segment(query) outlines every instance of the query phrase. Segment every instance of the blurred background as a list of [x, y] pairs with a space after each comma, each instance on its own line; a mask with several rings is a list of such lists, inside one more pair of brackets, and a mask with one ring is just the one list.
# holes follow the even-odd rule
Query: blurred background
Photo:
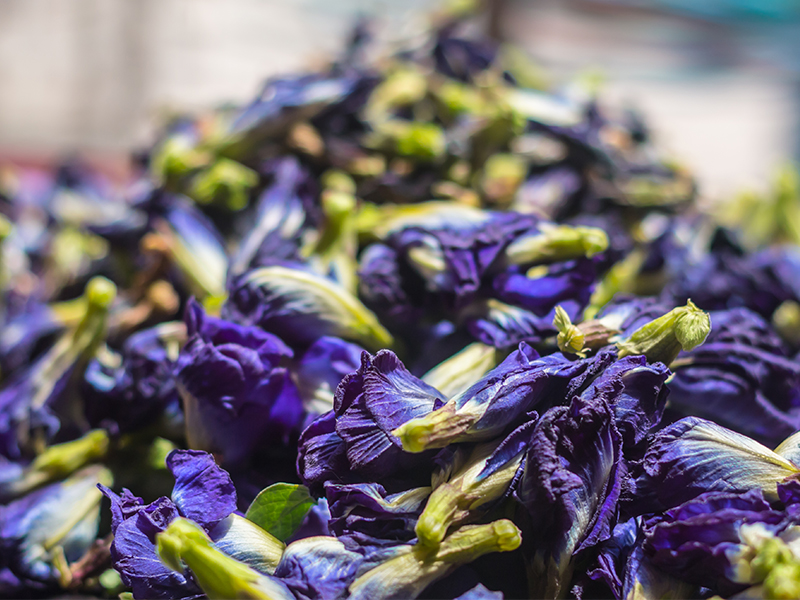
[[[398, 39], [418, 31], [432, 3], [421, 0], [0, 0], [0, 160], [41, 165], [75, 150], [123, 177], [130, 151], [146, 147], [160, 121], [176, 111], [198, 111], [227, 102], [241, 103], [251, 99], [267, 76], [301, 70], [323, 62], [340, 49], [356, 16], [375, 15], [385, 36]], [[494, 33], [519, 45], [534, 57], [555, 87], [579, 76], [598, 79], [603, 101], [619, 106], [634, 106], [642, 111], [661, 149], [696, 172], [704, 197], [722, 198], [744, 188], [763, 189], [775, 168], [800, 154], [800, 26], [800, 4], [794, 0], [495, 0]]]

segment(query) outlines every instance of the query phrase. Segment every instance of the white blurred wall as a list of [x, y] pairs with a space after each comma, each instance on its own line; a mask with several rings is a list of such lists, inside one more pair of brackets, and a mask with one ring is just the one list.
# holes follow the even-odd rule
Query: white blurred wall
[[[374, 14], [383, 19], [385, 31], [398, 38], [414, 29], [433, 5], [429, 0], [0, 0], [0, 155], [88, 149], [116, 154], [147, 144], [159, 115], [171, 110], [197, 110], [226, 101], [246, 102], [267, 75], [301, 69], [326, 59], [340, 48], [355, 14]], [[793, 137], [794, 107], [791, 87], [781, 73], [766, 65], [713, 64], [740, 61], [729, 35], [716, 28], [645, 13], [589, 10], [577, 0], [510, 0], [506, 16], [507, 34], [519, 41], [561, 81], [589, 68], [605, 74], [605, 94], [610, 100], [641, 106], [661, 143], [670, 153], [695, 169], [706, 192], [718, 197], [746, 185], [759, 185], [789, 152]]]

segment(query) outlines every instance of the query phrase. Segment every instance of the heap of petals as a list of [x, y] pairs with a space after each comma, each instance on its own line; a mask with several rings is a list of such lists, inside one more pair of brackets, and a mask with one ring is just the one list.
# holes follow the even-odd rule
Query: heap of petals
[[341, 56], [319, 71], [270, 79], [251, 104], [172, 121], [149, 151], [136, 157], [132, 178], [122, 186], [76, 160], [49, 171], [7, 166], [0, 182], [0, 597], [267, 598], [278, 600], [576, 598], [797, 598], [800, 586], [800, 179], [788, 169], [765, 197], [743, 196], [717, 216], [698, 209], [694, 182], [685, 170], [660, 159], [638, 114], [608, 109], [580, 85], [558, 90], [543, 84], [539, 71], [512, 50], [476, 35], [470, 15], [437, 16], [425, 41], [387, 53], [361, 22]]

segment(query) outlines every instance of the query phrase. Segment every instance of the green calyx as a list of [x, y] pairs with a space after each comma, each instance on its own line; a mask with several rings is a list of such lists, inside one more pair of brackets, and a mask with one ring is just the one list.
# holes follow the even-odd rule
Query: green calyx
[[464, 465], [457, 469], [446, 483], [441, 484], [433, 490], [423, 511], [419, 518], [415, 529], [420, 545], [435, 546], [440, 544], [451, 526], [466, 522], [483, 506], [503, 496], [517, 471], [523, 456], [522, 452], [487, 476], [480, 476], [498, 444], [485, 444], [475, 448]]
[[276, 585], [264, 575], [214, 548], [211, 541], [199, 526], [186, 518], [176, 518], [165, 530], [156, 536], [157, 552], [162, 561], [171, 569], [182, 573], [185, 566], [191, 569], [198, 583], [205, 593], [212, 599], [246, 598], [257, 599], [268, 599], [283, 598], [285, 594], [276, 594], [269, 588]]
[[664, 315], [642, 326], [627, 338], [617, 343], [619, 359], [631, 355], [645, 355], [650, 362], [660, 361], [668, 365], [677, 357], [681, 350], [691, 350], [703, 343], [710, 332], [711, 326], [709, 315], [689, 300], [686, 306], [676, 308]]
[[117, 289], [114, 283], [105, 277], [98, 276], [91, 279], [87, 285], [85, 293], [89, 308], [102, 309], [107, 309], [113, 302], [116, 297]]
[[550, 225], [542, 227], [540, 232], [529, 236], [523, 236], [508, 246], [506, 250], [506, 261], [510, 264], [527, 264], [546, 263], [583, 257], [590, 258], [606, 250], [609, 244], [607, 235], [602, 229], [583, 226]]
[[440, 545], [433, 547], [417, 544], [389, 559], [357, 578], [350, 587], [350, 600], [376, 600], [392, 598], [415, 598], [427, 585], [451, 572], [460, 565], [469, 563], [488, 553], [513, 551], [521, 545], [520, 530], [509, 520], [504, 519], [483, 525], [463, 526], [446, 537]]
[[557, 345], [562, 352], [567, 353], [576, 354], [582, 357], [585, 339], [585, 334], [581, 329], [572, 323], [570, 317], [560, 305], [555, 307], [555, 315], [553, 324], [559, 332], [557, 336]]
[[393, 435], [399, 438], [405, 451], [413, 453], [417, 453], [434, 448], [442, 448], [453, 442], [477, 420], [478, 416], [470, 414], [458, 414], [454, 403], [448, 402], [445, 406], [423, 417], [410, 420], [392, 432]]
[[225, 158], [218, 158], [210, 167], [201, 172], [193, 179], [190, 194], [197, 202], [202, 204], [221, 203], [231, 210], [240, 210], [247, 206], [249, 199], [249, 190], [258, 183], [258, 176], [256, 172], [236, 161]]

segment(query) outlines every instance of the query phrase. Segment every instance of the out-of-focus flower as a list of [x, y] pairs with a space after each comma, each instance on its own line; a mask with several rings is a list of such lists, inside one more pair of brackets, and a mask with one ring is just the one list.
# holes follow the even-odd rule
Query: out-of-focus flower
[[[0, 542], [2, 546], [2, 565], [8, 568], [21, 582], [30, 581], [35, 589], [38, 584], [45, 588], [53, 588], [67, 575], [64, 571], [87, 552], [97, 536], [100, 516], [100, 503], [102, 496], [96, 487], [98, 482], [111, 485], [111, 473], [103, 467], [91, 466], [76, 473], [63, 481], [43, 487], [0, 508]], [[0, 593], [12, 596], [23, 591], [19, 589], [4, 589], [0, 582]]]
[[172, 373], [174, 362], [178, 356], [179, 348], [187, 336], [183, 323], [173, 322], [161, 324], [149, 329], [138, 332], [126, 340], [119, 355], [110, 353], [100, 353], [88, 364], [82, 389], [86, 417], [93, 426], [108, 427], [120, 432], [129, 432], [156, 421], [171, 409], [178, 413], [179, 399]]
[[184, 407], [187, 439], [192, 447], [209, 451], [219, 455], [226, 465], [241, 465], [251, 458], [256, 446], [268, 435], [277, 442], [285, 440], [300, 427], [303, 417], [303, 406], [298, 392], [285, 365], [294, 353], [276, 336], [252, 326], [244, 326], [206, 315], [198, 304], [191, 302], [187, 308], [186, 321], [189, 338], [175, 364], [175, 376]]
[[776, 444], [800, 428], [800, 397], [797, 390], [800, 385], [800, 367], [790, 359], [783, 343], [760, 316], [744, 308], [711, 312], [713, 326], [711, 334], [704, 344], [691, 352], [681, 355], [674, 365], [675, 376], [670, 382], [670, 413], [681, 415], [689, 415], [712, 419], [716, 422], [771, 446]]
[[84, 424], [74, 397], [69, 392], [73, 384], [80, 378], [87, 363], [97, 350], [105, 335], [108, 310], [116, 295], [116, 287], [107, 279], [98, 276], [87, 283], [85, 295], [85, 312], [76, 326], [65, 332], [57, 342], [29, 368], [17, 374], [0, 393], [0, 451], [6, 456], [13, 459], [35, 452], [35, 447], [51, 440], [62, 426], [80, 427]]
[[330, 335], [357, 342], [372, 350], [391, 345], [392, 337], [380, 323], [375, 315], [354, 296], [331, 280], [301, 269], [282, 266], [271, 266], [253, 270], [236, 280], [222, 312], [224, 317], [242, 325], [255, 325], [267, 331], [273, 332], [293, 345], [308, 345], [320, 337]]

